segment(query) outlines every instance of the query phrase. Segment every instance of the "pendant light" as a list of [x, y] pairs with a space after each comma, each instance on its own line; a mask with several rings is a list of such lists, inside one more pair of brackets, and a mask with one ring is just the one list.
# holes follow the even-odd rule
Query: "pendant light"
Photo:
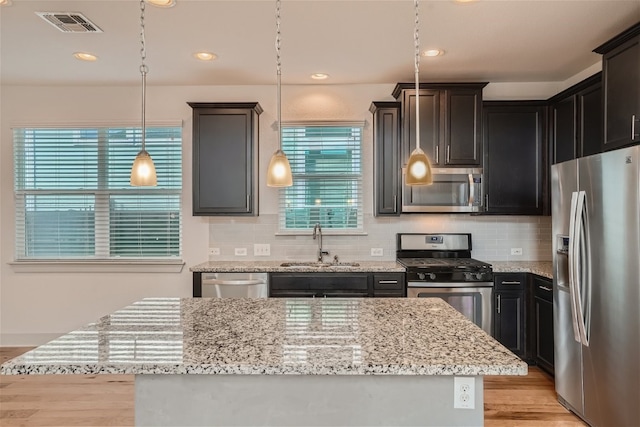
[[145, 12], [145, 0], [140, 0], [140, 8], [141, 12], [140, 19], [141, 30], [140, 34], [141, 44], [141, 64], [140, 69], [142, 80], [142, 110], [141, 133], [141, 149], [135, 159], [131, 170], [130, 185], [135, 186], [157, 186], [157, 179], [155, 167], [153, 161], [145, 148], [146, 132], [146, 76], [148, 69], [145, 63], [146, 55], [144, 18]]
[[415, 67], [415, 80], [416, 92], [415, 96], [416, 108], [416, 147], [410, 156], [406, 170], [405, 183], [408, 185], [429, 185], [433, 183], [432, 170], [432, 166], [428, 158], [424, 152], [420, 147], [420, 130], [419, 85], [419, 63], [420, 59], [419, 40], [419, 11], [418, 6], [419, 0], [414, 0], [415, 10], [415, 27], [414, 31], [415, 49], [415, 57], [414, 61]]
[[282, 150], [281, 101], [281, 72], [280, 49], [280, 0], [276, 0], [276, 40], [275, 44], [277, 60], [276, 62], [277, 68], [277, 126], [278, 150], [272, 156], [267, 173], [267, 186], [272, 187], [287, 187], [292, 185], [292, 174], [290, 164], [285, 154]]

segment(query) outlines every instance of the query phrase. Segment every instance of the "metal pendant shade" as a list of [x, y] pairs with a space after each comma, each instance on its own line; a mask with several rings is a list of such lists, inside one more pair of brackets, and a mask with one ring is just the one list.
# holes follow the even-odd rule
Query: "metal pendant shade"
[[415, 96], [416, 108], [416, 147], [411, 154], [406, 168], [405, 185], [429, 185], [433, 183], [432, 170], [432, 165], [425, 153], [420, 147], [420, 119], [419, 86], [419, 62], [420, 58], [419, 43], [419, 17], [418, 0], [414, 0], [415, 10], [415, 28], [414, 32], [415, 48], [415, 57], [414, 61], [415, 67], [415, 80], [416, 92]]
[[277, 127], [278, 150], [272, 156], [267, 173], [267, 186], [272, 187], [285, 187], [292, 186], [292, 174], [290, 164], [288, 159], [282, 148], [281, 137], [282, 139], [281, 124], [281, 73], [280, 50], [280, 0], [276, 0], [276, 40], [275, 44], [277, 57]]
[[135, 159], [131, 170], [130, 185], [135, 186], [157, 186], [157, 177], [154, 163], [145, 146], [146, 138], [146, 76], [148, 69], [145, 63], [146, 56], [145, 35], [144, 15], [145, 9], [145, 1], [141, 0], [140, 5], [141, 14], [140, 17], [141, 31], [140, 35], [141, 45], [141, 63], [140, 70], [142, 78], [142, 109], [141, 132], [141, 149]]

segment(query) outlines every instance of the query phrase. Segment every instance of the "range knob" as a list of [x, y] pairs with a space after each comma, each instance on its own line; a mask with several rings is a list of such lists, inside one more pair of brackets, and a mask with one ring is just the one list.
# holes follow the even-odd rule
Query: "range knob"
[[429, 273], [429, 277], [431, 280], [435, 280], [436, 278], [436, 274], [434, 273]]
[[476, 273], [475, 276], [477, 280], [482, 280], [483, 276], [483, 274], [481, 273]]
[[425, 273], [417, 273], [418, 277], [420, 280], [424, 280], [425, 278]]

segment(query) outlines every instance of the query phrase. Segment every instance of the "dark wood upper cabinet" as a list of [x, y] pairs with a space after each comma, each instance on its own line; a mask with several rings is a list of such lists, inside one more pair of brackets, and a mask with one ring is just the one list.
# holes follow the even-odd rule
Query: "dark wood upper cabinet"
[[637, 23], [613, 39], [598, 47], [593, 51], [603, 55], [603, 71], [604, 121], [604, 151], [640, 143], [640, 23]]
[[546, 135], [547, 101], [486, 101], [483, 108], [485, 202], [485, 214], [510, 214], [539, 215], [546, 214], [549, 208], [547, 140]]
[[[421, 83], [419, 96], [420, 102], [420, 146], [430, 159], [434, 167], [480, 167], [482, 163], [482, 137], [481, 128], [482, 90], [487, 83], [445, 83], [441, 84]], [[401, 102], [401, 120], [402, 124], [400, 164], [405, 166], [411, 153], [416, 147], [415, 123], [416, 115], [416, 97], [415, 84], [398, 83], [395, 88], [392, 95]]]
[[603, 141], [603, 125], [601, 79], [601, 72], [592, 76], [549, 99], [550, 109], [550, 142], [552, 149], [552, 162], [557, 163], [601, 152]]
[[400, 110], [401, 104], [397, 102], [373, 102], [369, 111], [373, 114], [374, 144], [374, 216], [395, 216], [400, 215], [401, 192], [400, 173]]
[[258, 215], [258, 196], [257, 189], [258, 167], [258, 116], [263, 111], [258, 103], [198, 103], [190, 102], [193, 112], [193, 215], [230, 215], [253, 216]]

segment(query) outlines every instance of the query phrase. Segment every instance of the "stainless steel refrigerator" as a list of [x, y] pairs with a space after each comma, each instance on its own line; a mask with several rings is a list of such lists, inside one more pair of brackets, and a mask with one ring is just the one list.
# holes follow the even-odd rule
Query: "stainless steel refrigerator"
[[555, 386], [560, 402], [594, 427], [640, 426], [640, 145], [552, 165], [552, 216], [554, 283]]

